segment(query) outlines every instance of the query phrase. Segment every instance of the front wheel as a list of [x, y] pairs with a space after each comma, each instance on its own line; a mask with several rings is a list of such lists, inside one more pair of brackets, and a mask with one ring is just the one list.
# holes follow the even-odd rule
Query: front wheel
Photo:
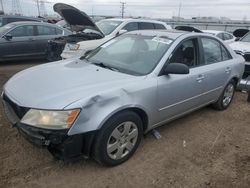
[[224, 110], [228, 108], [232, 101], [234, 96], [236, 85], [236, 84], [233, 80], [229, 82], [226, 86], [222, 94], [216, 103], [213, 104], [213, 107], [218, 110]]
[[142, 122], [140, 118], [136, 113], [129, 111], [125, 111], [120, 113], [119, 113], [112, 117], [105, 123], [103, 127], [97, 135], [95, 142], [93, 156], [95, 160], [104, 165], [110, 166], [114, 166], [122, 163], [129, 159], [133, 154], [136, 150], [142, 138], [143, 132], [142, 126]]

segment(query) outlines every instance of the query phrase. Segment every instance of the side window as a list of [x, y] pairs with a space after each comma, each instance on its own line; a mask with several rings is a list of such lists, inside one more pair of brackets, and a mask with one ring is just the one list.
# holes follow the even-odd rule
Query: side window
[[222, 54], [222, 60], [225, 61], [231, 59], [232, 59], [232, 57], [229, 53], [222, 44], [221, 46]]
[[127, 24], [122, 28], [128, 31], [132, 31], [140, 29], [138, 27], [138, 23], [136, 22], [132, 22]]
[[29, 25], [29, 26], [27, 25], [25, 26], [20, 26], [16, 28], [9, 32], [9, 34], [10, 34], [14, 37], [21, 37], [30, 36], [34, 36], [34, 33], [33, 26]]
[[62, 35], [63, 34], [63, 30], [62, 30], [58, 28], [56, 28], [56, 34], [58, 35]]
[[208, 64], [210, 64], [219, 62], [227, 60], [232, 58], [228, 52], [223, 45], [222, 45], [217, 41], [213, 39], [207, 38], [203, 38], [201, 39], [204, 53], [204, 58], [205, 62], [203, 63]]
[[224, 33], [224, 40], [228, 40], [233, 39], [233, 36], [227, 33]]
[[215, 35], [222, 40], [224, 40], [223, 33], [218, 33], [220, 34]]
[[166, 29], [166, 27], [165, 26], [161, 24], [157, 24], [155, 23], [154, 25], [155, 29]]
[[44, 26], [39, 25], [37, 26], [38, 34], [39, 35], [56, 35], [56, 29], [54, 27]]
[[144, 22], [140, 22], [139, 25], [139, 29], [141, 30], [154, 29], [154, 27], [153, 23]]
[[181, 63], [186, 65], [189, 67], [194, 67], [198, 65], [199, 65], [197, 59], [197, 52], [196, 48], [197, 44], [197, 39], [189, 39], [191, 40], [184, 41], [174, 52], [171, 58], [170, 59], [169, 63]]

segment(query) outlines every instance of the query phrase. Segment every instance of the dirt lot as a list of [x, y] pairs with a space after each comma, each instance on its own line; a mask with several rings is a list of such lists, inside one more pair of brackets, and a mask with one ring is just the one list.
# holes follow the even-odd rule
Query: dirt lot
[[[237, 93], [234, 101], [232, 105], [228, 110], [221, 112], [215, 111], [208, 107], [198, 111], [158, 129], [163, 137], [159, 141], [149, 134], [146, 135], [138, 150], [130, 160], [122, 165], [112, 168], [106, 168], [99, 165], [91, 160], [82, 160], [69, 163], [54, 160], [47, 150], [35, 147], [22, 138], [18, 133], [16, 129], [11, 128], [5, 118], [1, 106], [0, 117], [0, 187], [33, 187], [39, 188], [48, 187], [73, 188], [80, 187], [192, 187], [250, 187], [250, 104], [246, 103], [246, 94], [241, 93]], [[0, 92], [5, 81], [15, 73], [27, 67], [33, 66], [33, 63], [19, 64], [12, 64], [5, 65], [0, 65]]]

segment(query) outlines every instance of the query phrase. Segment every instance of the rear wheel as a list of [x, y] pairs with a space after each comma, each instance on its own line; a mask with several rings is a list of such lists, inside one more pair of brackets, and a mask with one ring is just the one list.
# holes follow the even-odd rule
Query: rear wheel
[[129, 111], [124, 111], [112, 117], [105, 123], [103, 127], [98, 134], [95, 141], [93, 156], [95, 160], [104, 165], [110, 166], [114, 166], [122, 163], [129, 159], [133, 154], [136, 150], [141, 140], [143, 132], [142, 126], [142, 122], [140, 118], [136, 113]]
[[213, 104], [213, 107], [218, 110], [224, 110], [228, 108], [232, 101], [234, 96], [236, 85], [236, 84], [232, 79], [227, 85], [224, 90], [222, 94], [217, 102]]

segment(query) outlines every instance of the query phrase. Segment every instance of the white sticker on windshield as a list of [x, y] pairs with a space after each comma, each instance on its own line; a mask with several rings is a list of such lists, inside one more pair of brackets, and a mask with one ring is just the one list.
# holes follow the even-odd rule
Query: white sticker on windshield
[[173, 40], [165, 38], [157, 37], [155, 37], [151, 40], [159, 43], [164, 43], [169, 45], [170, 44], [174, 41]]
[[100, 47], [105, 48], [107, 47], [116, 41], [114, 38], [113, 40], [111, 40], [107, 42]]

